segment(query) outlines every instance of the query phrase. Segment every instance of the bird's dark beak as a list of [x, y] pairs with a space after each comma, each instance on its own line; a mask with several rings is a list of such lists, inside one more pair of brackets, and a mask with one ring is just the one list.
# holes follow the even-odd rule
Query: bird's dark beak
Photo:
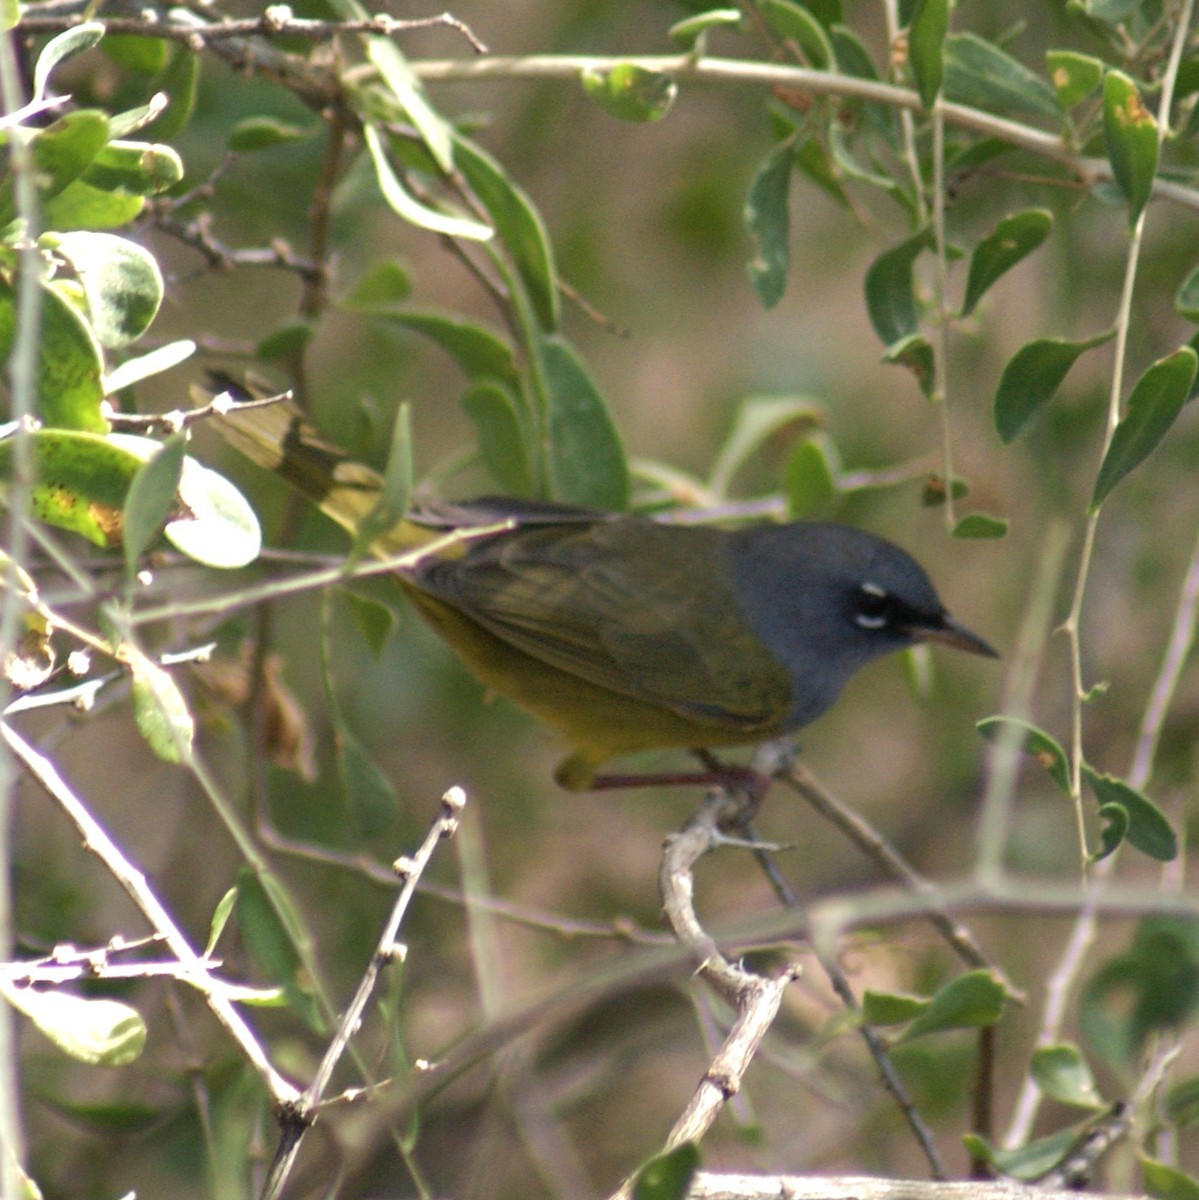
[[942, 613], [936, 620], [929, 623], [913, 626], [909, 632], [918, 641], [937, 643], [982, 656], [995, 658], [999, 657], [997, 651], [980, 637], [946, 613]]

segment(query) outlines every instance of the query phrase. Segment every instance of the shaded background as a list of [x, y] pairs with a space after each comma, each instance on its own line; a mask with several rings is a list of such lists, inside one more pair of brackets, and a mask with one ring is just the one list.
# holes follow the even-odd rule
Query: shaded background
[[[938, 470], [939, 418], [904, 370], [886, 365], [863, 306], [863, 274], [876, 255], [908, 235], [904, 214], [886, 199], [857, 187], [851, 214], [798, 177], [792, 187], [792, 271], [784, 301], [766, 313], [749, 286], [742, 209], [753, 172], [775, 142], [761, 93], [749, 87], [686, 84], [667, 119], [645, 127], [616, 123], [569, 82], [516, 81], [431, 87], [444, 115], [481, 122], [476, 135], [526, 189], [545, 217], [564, 278], [626, 335], [617, 335], [567, 303], [565, 325], [609, 401], [629, 453], [704, 476], [745, 397], [804, 394], [820, 404], [847, 470], [917, 462]], [[231, 794], [287, 839], [388, 861], [416, 844], [450, 784], [470, 796], [462, 845], [440, 852], [431, 879], [449, 889], [473, 888], [556, 920], [659, 929], [656, 868], [661, 840], [693, 810], [694, 794], [565, 795], [549, 777], [561, 749], [549, 734], [481, 689], [397, 598], [398, 633], [377, 656], [356, 630], [344, 600], [305, 596], [273, 608], [268, 637], [318, 767], [314, 780], [263, 761], [236, 706], [242, 641], [264, 633], [255, 614], [157, 631], [165, 647], [219, 636], [225, 672], [195, 671], [188, 690], [204, 723], [202, 750]], [[1112, 321], [1126, 250], [1126, 212], [1072, 186], [1043, 184], [1044, 164], [1024, 158], [955, 181], [950, 236], [970, 246], [1004, 214], [1037, 203], [1056, 212], [1055, 233], [952, 332], [949, 374], [955, 467], [972, 488], [967, 502], [1012, 522], [1002, 541], [950, 540], [941, 509], [923, 506], [919, 481], [847, 497], [834, 515], [900, 542], [927, 566], [951, 612], [1009, 652], [1054, 519], [1079, 536], [1100, 452], [1111, 350], [1082, 359], [1033, 436], [1004, 449], [993, 429], [989, 401], [1005, 361], [1030, 336], [1086, 337]], [[707, 1062], [713, 1007], [681, 974], [574, 1010], [561, 1003], [534, 1029], [428, 1102], [415, 1152], [439, 1196], [600, 1195], [659, 1145]], [[27, 1030], [23, 1073], [33, 1172], [47, 1194], [238, 1195], [244, 1162], [271, 1152], [274, 1134], [260, 1096], [193, 997], [159, 982], [129, 988], [152, 1028], [146, 1057], [117, 1073], [69, 1065]], [[936, 653], [930, 694], [914, 697], [899, 658], [874, 665], [855, 679], [834, 711], [801, 735], [804, 761], [934, 879], [953, 879], [973, 863], [983, 755], [974, 721], [998, 710], [1006, 665]], [[711, 1169], [921, 1172], [920, 1157], [813, 966], [793, 990], [747, 1089], [703, 1146]], [[1130, 479], [1104, 514], [1086, 607], [1087, 673], [1112, 686], [1087, 712], [1088, 753], [1099, 768], [1123, 771], [1168, 629], [1199, 506], [1188, 478], [1199, 451], [1195, 413], [1186, 412], [1152, 465]], [[409, 956], [392, 1000], [409, 1058], [432, 1058], [503, 1009], [580, 984], [634, 952], [621, 936], [575, 935], [502, 918], [469, 926], [459, 901], [427, 895], [404, 927]], [[226, 835], [184, 775], [149, 756], [120, 697], [85, 720], [30, 720], [133, 859], [147, 871], [198, 942], [240, 862]], [[434, 476], [473, 435], [458, 406], [463, 376], [416, 334], [330, 310], [305, 354], [308, 408], [332, 437], [381, 462], [397, 402], [411, 400], [418, 470]], [[238, 159], [214, 184], [214, 234], [231, 247], [286, 239], [302, 254], [323, 139], [311, 116], [278, 88], [205, 60], [196, 115], [176, 144], [195, 184], [216, 168], [235, 120], [265, 111], [314, 128], [312, 140]], [[177, 407], [203, 364], [240, 367], [255, 344], [295, 319], [298, 281], [280, 270], [207, 271], [195, 253], [145, 229], [170, 279], [155, 338], [197, 337], [203, 354], [138, 397], [146, 408]], [[140, 932], [136, 917], [40, 794], [24, 789], [19, 810], [18, 927], [27, 946], [104, 943], [114, 930]], [[663, 53], [680, 10], [664, 3], [463, 3], [453, 9], [495, 53]], [[360, 163], [341, 181], [334, 230], [336, 296], [383, 255], [411, 274], [412, 303], [496, 323], [487, 299], [434, 237], [403, 225], [378, 203]], [[348, 996], [372, 950], [391, 896], [359, 871], [277, 851], [273, 861], [297, 897], [334, 996]], [[1130, 347], [1134, 374], [1190, 336], [1169, 300], [1195, 262], [1194, 215], [1159, 203], [1152, 206]], [[1000, 1114], [1023, 1072], [1045, 973], [1059, 952], [1066, 922], [1026, 917], [978, 921], [982, 941], [1034, 1001], [1003, 1022]], [[881, 883], [867, 861], [790, 797], [774, 796], [760, 832], [788, 846], [782, 863], [807, 899]], [[395, 819], [366, 838], [356, 827], [340, 790], [317, 648], [322, 624], [329, 630], [334, 684], [351, 725], [397, 793]], [[896, 1058], [957, 1170], [974, 1043], [963, 1034], [908, 1046]], [[1023, 779], [1007, 862], [1032, 879], [1074, 879], [1078, 857], [1073, 815], [1040, 772]], [[843, 956], [854, 985], [927, 992], [953, 965], [929, 933], [916, 925], [856, 935]], [[318, 1187], [342, 1160], [352, 1166], [344, 1195], [415, 1194], [393, 1150], [357, 1154], [361, 1107], [325, 1117], [306, 1151], [304, 1182]], [[1015, 29], [1007, 49], [1038, 69], [1050, 43], [1094, 49], [1054, 4], [961, 3], [953, 25], [988, 36]], [[259, 506], [269, 538], [332, 554], [345, 542], [319, 515], [290, 509], [281, 489], [201, 431], [198, 452], [239, 480]], [[729, 850], [701, 867], [701, 913], [718, 925], [772, 910], [774, 902], [749, 857]], [[1174, 707], [1153, 795], [1175, 817], [1190, 796], [1199, 692], [1188, 678]], [[282, 1071], [307, 1080], [324, 1043], [285, 1010], [254, 1015]], [[1046, 652], [1034, 716], [1065, 741], [1071, 692], [1063, 641]], [[791, 445], [782, 438], [740, 477], [742, 496], [774, 491]], [[181, 599], [229, 584], [177, 566], [159, 573], [157, 588]], [[448, 30], [403, 39], [412, 59], [468, 53]], [[885, 62], [877, 5], [846, 4], [847, 19]], [[124, 86], [97, 54], [76, 67], [81, 87]], [[256, 974], [233, 928], [219, 948], [233, 978]], [[385, 1074], [394, 1066], [378, 1019], [364, 1033], [365, 1055]], [[469, 473], [435, 486], [454, 495], [487, 485]], [[743, 41], [715, 38], [711, 50], [749, 55]], [[199, 1113], [206, 1113], [214, 1152], [205, 1155]], [[1154, 878], [1149, 865], [1128, 864], [1129, 877]], [[1127, 931], [1113, 923], [1104, 936], [1116, 948]]]

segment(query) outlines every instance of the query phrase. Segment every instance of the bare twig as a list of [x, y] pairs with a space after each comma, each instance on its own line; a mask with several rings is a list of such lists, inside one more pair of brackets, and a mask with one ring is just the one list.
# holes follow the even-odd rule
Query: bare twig
[[6, 723], [0, 723], [0, 735], [31, 776], [60, 806], [82, 835], [85, 847], [100, 859], [182, 966], [184, 979], [204, 995], [211, 1011], [238, 1044], [247, 1060], [262, 1078], [277, 1105], [292, 1105], [301, 1095], [272, 1065], [257, 1037], [234, 1006], [225, 987], [211, 979], [205, 959], [198, 955], [141, 873], [127, 859], [60, 774], [52, 762], [41, 754]]
[[[710, 792], [683, 830], [666, 841], [660, 872], [660, 882], [666, 916], [681, 944], [691, 953], [698, 965], [698, 973], [732, 1006], [736, 1018], [724, 1042], [709, 1065], [689, 1103], [666, 1138], [666, 1150], [702, 1138], [726, 1103], [736, 1094], [760, 1044], [777, 1015], [786, 987], [799, 975], [799, 965], [791, 961], [774, 977], [761, 976], [729, 961], [721, 953], [712, 937], [704, 930], [695, 913], [693, 867], [700, 857], [728, 840], [720, 828], [739, 803], [721, 790]], [[612, 1200], [626, 1200], [631, 1195], [632, 1181], [628, 1179], [614, 1195]]]
[[930, 922], [967, 965], [990, 970], [1012, 999], [1023, 1003], [1024, 993], [1009, 980], [1000, 967], [986, 955], [968, 929], [945, 909], [938, 889], [907, 862], [873, 826], [826, 789], [806, 767], [795, 760], [780, 777], [783, 783], [801, 796], [887, 874], [922, 899]]
[[280, 1143], [261, 1193], [262, 1200], [274, 1200], [285, 1184], [306, 1131], [310, 1128], [336, 1066], [357, 1030], [382, 968], [404, 954], [404, 949], [397, 941], [399, 929], [423, 873], [440, 841], [454, 834], [466, 798], [461, 788], [448, 789], [443, 797], [441, 811], [416, 855], [396, 862], [396, 871], [403, 882], [374, 954], [326, 1052], [309, 1086], [282, 1111]]

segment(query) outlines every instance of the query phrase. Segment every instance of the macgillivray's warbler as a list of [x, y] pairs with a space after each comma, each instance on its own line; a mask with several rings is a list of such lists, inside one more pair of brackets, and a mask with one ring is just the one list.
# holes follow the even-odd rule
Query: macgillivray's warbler
[[[830, 707], [853, 672], [873, 659], [920, 642], [942, 643], [979, 655], [996, 656], [987, 643], [948, 615], [922, 568], [903, 549], [861, 530], [831, 523], [762, 524], [731, 530], [524, 500], [489, 498], [437, 506], [402, 520], [371, 544], [381, 556], [432, 545], [396, 575], [419, 612], [484, 683], [561, 732], [573, 749], [554, 774], [561, 785], [575, 791], [640, 778], [597, 776], [598, 766], [624, 753], [673, 747], [697, 750], [762, 742], [800, 728]], [[382, 483], [378, 474], [322, 440], [288, 401], [267, 407], [235, 411], [220, 420], [222, 434], [249, 458], [281, 474], [353, 534], [374, 506]], [[478, 536], [444, 540], [452, 530], [475, 531]]]

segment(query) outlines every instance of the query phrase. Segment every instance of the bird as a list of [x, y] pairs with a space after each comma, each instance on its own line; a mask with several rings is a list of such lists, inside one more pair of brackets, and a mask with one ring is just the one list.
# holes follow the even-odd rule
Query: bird
[[[570, 749], [554, 773], [560, 786], [574, 791], [653, 781], [654, 777], [601, 773], [610, 760], [641, 751], [676, 748], [698, 752], [710, 768], [715, 749], [756, 744], [794, 733], [829, 709], [853, 674], [873, 660], [924, 641], [994, 658], [995, 649], [948, 613], [923, 568], [899, 546], [854, 526], [812, 521], [771, 522], [728, 528], [528, 499], [486, 497], [429, 504], [403, 517], [371, 546], [379, 554], [407, 551], [395, 576], [416, 610], [484, 684], [560, 733]], [[353, 533], [380, 495], [380, 476], [321, 439], [286, 400], [281, 405], [222, 416], [219, 423], [230, 442], [260, 464], [279, 472]], [[711, 781], [711, 772], [667, 778], [668, 782]]]

